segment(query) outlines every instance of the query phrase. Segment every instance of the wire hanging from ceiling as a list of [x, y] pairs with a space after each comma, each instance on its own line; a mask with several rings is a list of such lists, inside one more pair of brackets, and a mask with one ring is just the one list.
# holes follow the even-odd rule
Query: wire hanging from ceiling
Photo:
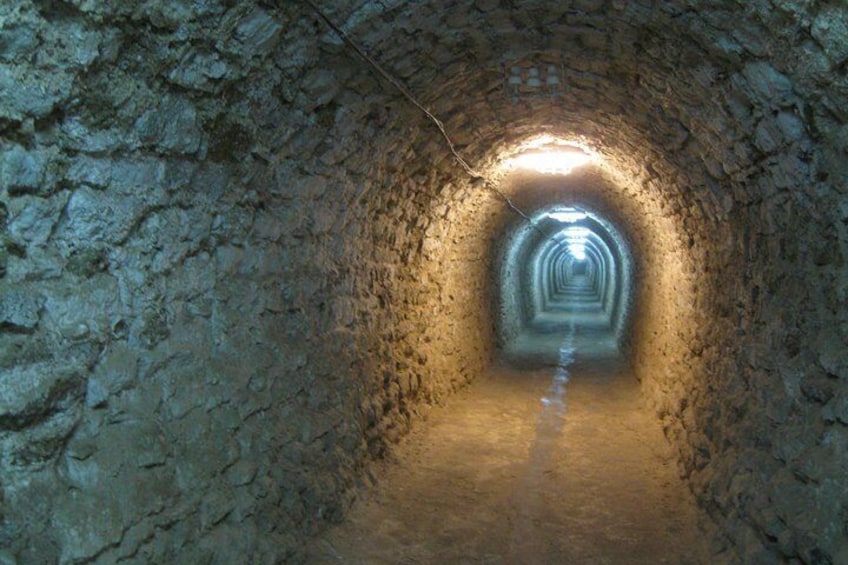
[[407, 100], [424, 113], [427, 118], [435, 124], [446, 143], [450, 152], [467, 174], [476, 182], [482, 182], [484, 186], [503, 200], [507, 206], [535, 227], [532, 218], [514, 204], [508, 196], [498, 189], [494, 182], [487, 178], [470, 165], [457, 149], [455, 144], [445, 128], [444, 123], [419, 101], [411, 91], [377, 62], [356, 42], [322, 11], [320, 7], [311, 0], [303, 0], [328, 27], [351, 49], [379, 75], [403, 95]]

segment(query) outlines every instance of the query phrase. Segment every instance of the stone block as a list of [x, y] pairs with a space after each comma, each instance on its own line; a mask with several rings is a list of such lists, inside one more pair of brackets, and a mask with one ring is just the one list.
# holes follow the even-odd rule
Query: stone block
[[846, 16], [845, 7], [841, 5], [823, 6], [813, 22], [810, 33], [824, 49], [827, 55], [835, 65], [839, 65], [848, 59], [848, 43], [846, 39], [848, 35], [848, 20]]
[[86, 492], [72, 488], [67, 494], [56, 501], [54, 514], [51, 525], [60, 536], [62, 549], [61, 562], [68, 563], [89, 561], [105, 547], [119, 543], [124, 531], [122, 512], [117, 501], [104, 497], [102, 491], [96, 490]]
[[113, 161], [108, 159], [99, 159], [86, 156], [80, 156], [71, 163], [66, 174], [66, 180], [76, 186], [86, 186], [97, 189], [105, 189], [110, 185], [113, 177], [115, 166]]
[[184, 87], [204, 91], [213, 91], [216, 87], [216, 82], [228, 76], [232, 71], [229, 64], [216, 53], [205, 53], [193, 48], [185, 53], [178, 65], [169, 72], [168, 77], [172, 82]]
[[262, 9], [256, 8], [237, 25], [234, 33], [235, 37], [242, 45], [244, 50], [253, 55], [259, 55], [267, 53], [274, 48], [280, 37], [280, 33], [283, 28], [282, 24], [277, 21], [268, 13]]
[[828, 329], [822, 331], [818, 337], [817, 341], [818, 357], [819, 365], [829, 374], [844, 379], [848, 378], [848, 348], [843, 340], [835, 330]]
[[140, 199], [130, 197], [124, 198], [108, 192], [96, 191], [88, 187], [82, 187], [71, 195], [66, 210], [66, 220], [57, 232], [57, 236], [62, 238], [72, 246], [76, 246], [80, 244], [115, 243], [124, 239], [135, 226], [137, 216], [144, 211], [140, 209]]
[[10, 218], [8, 224], [8, 233], [16, 242], [24, 246], [40, 246], [46, 243], [52, 235], [68, 199], [68, 194], [64, 192], [48, 199], [28, 195], [17, 198], [10, 203]]
[[43, 321], [50, 329], [57, 330], [65, 340], [65, 344], [87, 340], [102, 342], [112, 333], [114, 321], [119, 318], [120, 302], [118, 282], [114, 277], [103, 274], [99, 274], [77, 282], [73, 290], [68, 289], [54, 290], [45, 294], [45, 315]]
[[74, 23], [70, 23], [60, 31], [66, 39], [67, 49], [65, 55], [67, 57], [69, 65], [73, 67], [86, 68], [97, 59], [100, 54], [100, 47], [102, 39], [100, 33], [87, 29], [80, 24]]
[[46, 154], [41, 151], [28, 151], [19, 145], [12, 145], [2, 150], [0, 154], [0, 187], [5, 187], [9, 194], [36, 193], [41, 190], [45, 177], [47, 162]]
[[844, 424], [848, 425], [848, 393], [841, 393], [834, 398], [826, 405], [822, 411], [822, 416], [825, 421], [831, 422], [838, 421]]
[[474, 4], [477, 9], [482, 12], [485, 13], [495, 10], [499, 5], [499, 0], [475, 0]]
[[30, 24], [4, 26], [0, 35], [0, 60], [7, 61], [19, 60], [29, 56], [36, 50], [40, 42], [35, 27]]
[[[69, 148], [87, 152], [105, 152], [132, 145], [125, 133], [116, 128], [98, 129], [90, 129], [78, 117], [69, 117], [60, 126], [62, 132], [66, 137], [66, 143]], [[134, 145], [139, 144], [136, 139]]]
[[3, 95], [0, 99], [0, 118], [16, 121], [20, 121], [28, 117], [40, 118], [49, 114], [55, 106], [69, 97], [73, 82], [73, 77], [61, 71], [41, 71], [21, 66], [0, 65], [0, 91]]
[[34, 292], [17, 289], [0, 288], [0, 330], [29, 333], [33, 332], [37, 327], [40, 320], [41, 309], [44, 304], [44, 298]]
[[67, 407], [69, 399], [75, 402], [81, 400], [84, 390], [84, 382], [77, 370], [60, 366], [47, 362], [43, 362], [23, 367], [19, 367], [0, 372], [0, 430], [18, 431], [37, 425], [57, 411], [63, 406]]
[[781, 139], [780, 133], [773, 121], [768, 119], [764, 119], [759, 122], [755, 131], [755, 144], [763, 153], [772, 153], [779, 147]]
[[777, 125], [782, 133], [784, 141], [790, 143], [798, 140], [804, 135], [805, 129], [804, 123], [800, 117], [794, 113], [783, 111], [778, 114], [777, 119]]
[[775, 106], [782, 107], [789, 105], [793, 97], [793, 86], [788, 77], [778, 71], [772, 66], [765, 62], [756, 62], [745, 65], [742, 73], [752, 91], [765, 101], [769, 102]]
[[55, 248], [47, 247], [29, 247], [24, 253], [17, 248], [8, 258], [7, 269], [5, 279], [11, 283], [18, 284], [24, 284], [28, 281], [56, 279], [61, 276], [63, 260], [61, 256]]
[[93, 407], [102, 404], [109, 396], [132, 386], [138, 374], [138, 352], [123, 342], [118, 342], [111, 345], [103, 355], [102, 360], [95, 369], [93, 375], [89, 380], [86, 401], [88, 405]]
[[800, 391], [808, 400], [822, 404], [827, 403], [834, 395], [836, 391], [838, 382], [837, 379], [823, 375], [816, 371], [812, 371], [804, 376], [800, 379]]
[[138, 136], [142, 143], [154, 146], [163, 153], [190, 154], [197, 152], [201, 145], [202, 133], [197, 112], [193, 104], [182, 98], [168, 95], [164, 97], [155, 108], [151, 108], [141, 116], [136, 125]]
[[248, 461], [243, 460], [237, 462], [231, 467], [226, 472], [228, 483], [233, 486], [241, 486], [251, 483], [254, 479], [257, 473], [256, 465]]

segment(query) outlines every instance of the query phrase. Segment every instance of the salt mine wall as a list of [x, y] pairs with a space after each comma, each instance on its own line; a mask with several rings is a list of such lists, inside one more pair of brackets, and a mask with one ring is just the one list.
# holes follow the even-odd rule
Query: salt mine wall
[[[495, 354], [500, 246], [521, 222], [500, 197], [457, 165], [437, 127], [330, 30], [306, 2], [15, 0], [0, 5], [0, 559], [25, 563], [299, 561], [305, 538], [342, 517], [369, 468], [431, 406], [480, 375]], [[633, 299], [625, 342], [646, 396], [679, 454], [680, 470], [711, 523], [715, 561], [836, 563], [848, 561], [848, 319], [848, 71], [848, 19], [842, 2], [724, 0], [367, 2], [350, 0], [322, 4], [322, 9], [440, 119], [467, 160], [528, 213], [576, 200], [607, 218], [625, 234], [634, 258]], [[499, 170], [501, 157], [538, 133], [580, 141], [597, 151], [600, 180], [568, 193], [547, 187], [534, 196]], [[503, 87], [503, 63], [534, 58], [561, 60], [565, 87], [554, 97], [514, 98]]]

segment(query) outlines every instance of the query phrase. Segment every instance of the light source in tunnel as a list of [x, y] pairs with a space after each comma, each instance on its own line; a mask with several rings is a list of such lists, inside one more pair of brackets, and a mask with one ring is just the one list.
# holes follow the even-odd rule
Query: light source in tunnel
[[588, 214], [576, 208], [570, 207], [566, 207], [549, 213], [545, 216], [562, 223], [573, 223], [587, 218]]
[[586, 244], [591, 233], [590, 229], [583, 227], [572, 226], [565, 229], [562, 233], [567, 244], [569, 253], [576, 261], [584, 261], [586, 258]]
[[530, 170], [544, 174], [554, 174], [563, 175], [568, 174], [575, 168], [589, 164], [598, 160], [598, 155], [586, 144], [576, 140], [570, 140], [544, 134], [529, 138], [501, 156], [501, 167], [508, 171], [517, 169]]
[[507, 168], [532, 170], [544, 174], [569, 174], [573, 169], [586, 164], [592, 160], [591, 156], [577, 149], [572, 150], [561, 150], [539, 151], [524, 153], [508, 160], [506, 164]]
[[583, 261], [586, 259], [585, 244], [581, 243], [570, 243], [568, 247], [570, 254], [578, 261]]

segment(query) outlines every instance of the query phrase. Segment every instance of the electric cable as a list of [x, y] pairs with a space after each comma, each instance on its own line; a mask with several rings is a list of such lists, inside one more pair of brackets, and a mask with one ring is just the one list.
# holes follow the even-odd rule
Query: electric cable
[[482, 181], [485, 187], [493, 192], [505, 202], [507, 206], [537, 229], [531, 217], [515, 205], [509, 197], [497, 188], [495, 184], [471, 166], [463, 156], [458, 151], [455, 144], [445, 128], [444, 123], [419, 101], [409, 89], [387, 71], [376, 61], [338, 25], [323, 12], [320, 7], [311, 0], [303, 0], [330, 29], [367, 64], [406, 98], [411, 103], [421, 111], [431, 121], [435, 124], [446, 143], [450, 152], [467, 174], [477, 181]]

